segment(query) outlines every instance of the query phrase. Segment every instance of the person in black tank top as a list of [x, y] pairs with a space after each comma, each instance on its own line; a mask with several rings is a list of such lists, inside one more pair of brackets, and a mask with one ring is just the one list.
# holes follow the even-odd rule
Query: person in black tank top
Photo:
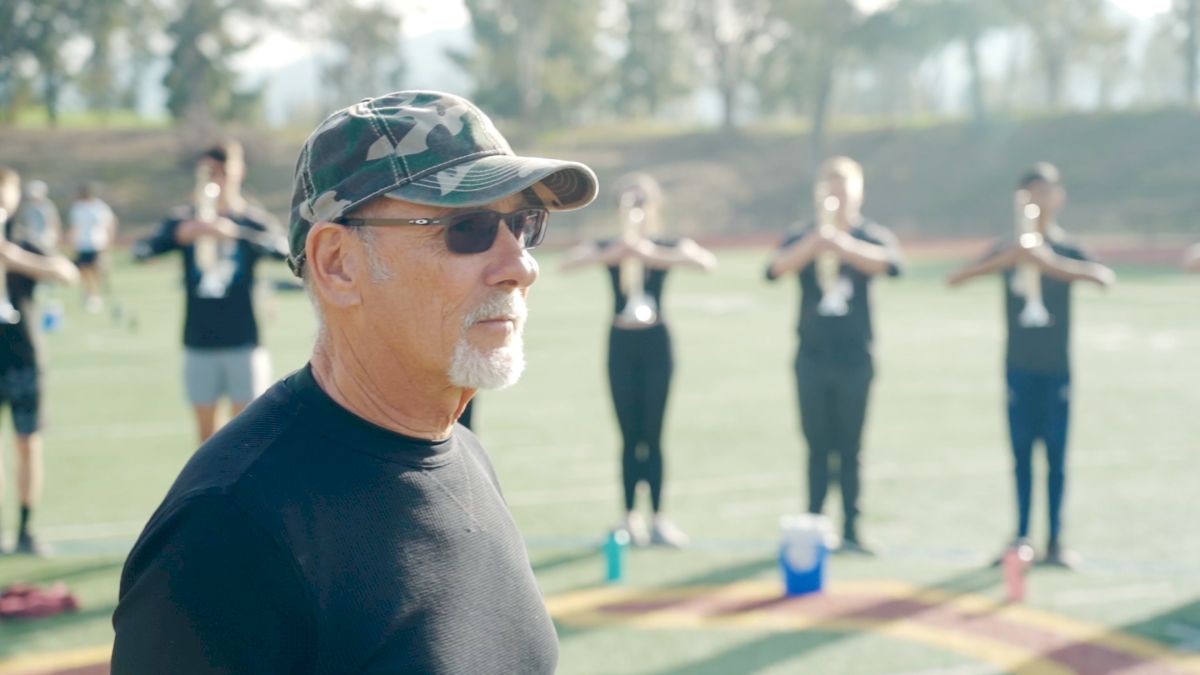
[[[652, 543], [676, 547], [687, 543], [687, 537], [662, 513], [664, 465], [662, 443], [663, 423], [673, 368], [671, 339], [662, 308], [662, 291], [669, 269], [680, 264], [707, 271], [717, 264], [714, 255], [688, 238], [673, 240], [658, 238], [661, 191], [656, 181], [648, 174], [631, 174], [618, 180], [616, 192], [623, 232], [619, 239], [582, 243], [570, 252], [562, 266], [563, 272], [594, 264], [606, 266], [610, 278], [614, 300], [614, 314], [609, 335], [608, 372], [613, 402], [622, 438], [622, 475], [625, 515], [621, 527], [637, 545]], [[654, 518], [650, 529], [635, 508], [637, 486], [643, 482], [648, 486]]]
[[859, 534], [860, 449], [874, 367], [870, 286], [875, 276], [899, 276], [902, 265], [898, 242], [889, 230], [862, 217], [863, 177], [861, 165], [847, 157], [834, 157], [822, 163], [814, 194], [820, 221], [787, 237], [767, 265], [766, 278], [770, 281], [795, 273], [801, 288], [798, 330], [800, 346], [794, 363], [802, 429], [808, 449], [807, 468], [808, 512], [821, 514], [829, 485], [831, 459], [837, 455], [844, 517], [842, 551], [871, 554]]
[[1006, 313], [1006, 375], [1009, 430], [1014, 462], [1017, 514], [1015, 546], [1028, 546], [1033, 480], [1033, 447], [1041, 439], [1047, 458], [1048, 537], [1042, 563], [1069, 568], [1077, 564], [1078, 556], [1063, 546], [1061, 514], [1065, 496], [1067, 437], [1071, 394], [1070, 343], [1072, 282], [1089, 281], [1105, 288], [1116, 280], [1112, 270], [1092, 260], [1081, 248], [1070, 243], [1055, 219], [1066, 197], [1057, 168], [1045, 162], [1035, 165], [1019, 181], [1015, 216], [1027, 230], [1015, 240], [997, 242], [987, 254], [952, 274], [947, 281], [951, 287], [983, 275], [999, 274], [1003, 280]]

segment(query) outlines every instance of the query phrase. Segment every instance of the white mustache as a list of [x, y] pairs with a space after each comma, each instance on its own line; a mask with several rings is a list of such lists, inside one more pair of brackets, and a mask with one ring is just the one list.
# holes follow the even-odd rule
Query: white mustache
[[517, 330], [521, 330], [527, 318], [527, 308], [524, 297], [516, 293], [506, 293], [492, 296], [468, 314], [464, 322], [464, 330], [469, 328], [482, 321], [502, 319], [508, 319], [513, 321]]

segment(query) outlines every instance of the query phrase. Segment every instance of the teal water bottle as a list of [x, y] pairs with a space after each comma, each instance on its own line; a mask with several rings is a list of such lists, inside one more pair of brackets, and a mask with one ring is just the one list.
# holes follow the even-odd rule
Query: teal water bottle
[[629, 542], [629, 534], [621, 528], [610, 531], [603, 546], [603, 551], [606, 564], [606, 582], [611, 583], [618, 583], [624, 580], [625, 572], [625, 557]]

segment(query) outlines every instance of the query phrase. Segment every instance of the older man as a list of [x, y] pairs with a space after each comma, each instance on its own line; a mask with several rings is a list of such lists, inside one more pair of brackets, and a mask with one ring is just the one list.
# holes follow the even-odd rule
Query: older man
[[515, 383], [524, 365], [521, 341], [526, 295], [539, 270], [527, 250], [542, 240], [548, 211], [579, 208], [593, 200], [597, 189], [593, 172], [582, 164], [516, 156], [486, 116], [464, 99], [432, 92], [399, 92], [358, 103], [327, 118], [304, 144], [297, 164], [290, 229], [292, 269], [304, 279], [322, 324], [308, 365], [277, 384], [196, 453], [153, 517], [126, 562], [116, 614], [113, 673], [540, 673], [554, 671], [557, 640], [515, 524], [502, 499], [493, 469], [477, 438], [455, 421], [476, 390]]

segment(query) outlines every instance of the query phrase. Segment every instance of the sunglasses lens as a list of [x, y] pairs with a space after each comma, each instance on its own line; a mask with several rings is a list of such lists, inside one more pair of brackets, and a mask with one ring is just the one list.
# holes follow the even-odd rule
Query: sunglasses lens
[[523, 248], [532, 248], [541, 243], [544, 237], [548, 218], [547, 211], [540, 209], [528, 209], [507, 215], [492, 211], [481, 211], [463, 214], [452, 221], [445, 231], [447, 246], [450, 251], [457, 254], [470, 254], [479, 253], [489, 250], [495, 241], [500, 221], [503, 218], [515, 237], [521, 242]]
[[447, 247], [451, 252], [459, 254], [471, 254], [483, 252], [490, 249], [495, 240], [500, 218], [499, 212], [481, 211], [462, 215], [446, 228]]
[[533, 248], [540, 244], [544, 238], [548, 216], [547, 211], [540, 209], [528, 209], [515, 213], [510, 217], [509, 226], [514, 235], [522, 244], [524, 248]]

